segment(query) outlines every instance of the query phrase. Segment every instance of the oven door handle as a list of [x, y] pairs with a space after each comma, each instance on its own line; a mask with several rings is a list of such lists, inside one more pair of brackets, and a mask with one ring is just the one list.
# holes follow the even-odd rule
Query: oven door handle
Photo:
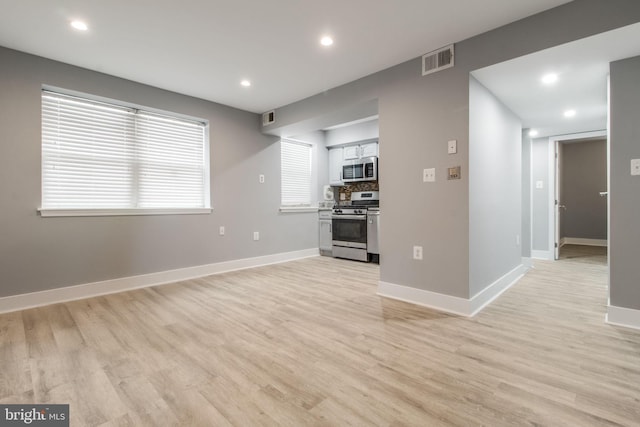
[[340, 219], [355, 220], [359, 220], [366, 221], [366, 215], [350, 215], [346, 214], [348, 215], [334, 215], [333, 214], [332, 219]]

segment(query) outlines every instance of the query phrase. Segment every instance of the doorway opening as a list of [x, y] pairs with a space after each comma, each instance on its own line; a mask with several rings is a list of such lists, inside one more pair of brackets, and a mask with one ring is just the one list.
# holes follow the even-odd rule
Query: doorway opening
[[550, 152], [554, 153], [553, 163], [555, 167], [550, 169], [554, 175], [550, 181], [555, 183], [550, 202], [550, 232], [554, 234], [550, 240], [554, 242], [554, 260], [583, 258], [606, 263], [607, 259], [608, 225], [608, 143], [606, 131], [591, 132], [549, 138]]

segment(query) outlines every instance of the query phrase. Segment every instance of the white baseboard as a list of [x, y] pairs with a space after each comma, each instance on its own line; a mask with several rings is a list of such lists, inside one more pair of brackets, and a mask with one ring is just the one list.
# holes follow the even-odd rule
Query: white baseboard
[[406, 286], [380, 281], [377, 294], [381, 296], [414, 304], [450, 313], [467, 317], [473, 317], [519, 280], [527, 270], [523, 265], [519, 265], [508, 273], [471, 298], [469, 299], [442, 294]]
[[555, 258], [554, 251], [533, 250], [531, 254], [533, 259], [548, 260], [554, 260]]
[[411, 287], [380, 281], [377, 294], [380, 296], [401, 301], [426, 307], [441, 311], [468, 317], [470, 316], [469, 301], [468, 299], [433, 292]]
[[575, 238], [570, 237], [566, 237], [563, 239], [565, 244], [583, 245], [590, 246], [594, 246], [607, 247], [608, 245], [608, 240], [598, 239]]
[[626, 308], [614, 306], [609, 305], [606, 316], [605, 321], [610, 324], [620, 326], [636, 329], [640, 329], [640, 310]]
[[165, 284], [233, 271], [290, 261], [319, 255], [319, 249], [310, 249], [223, 262], [128, 277], [66, 287], [24, 294], [9, 296], [0, 298], [0, 313], [4, 313], [53, 304], [142, 288]]
[[527, 270], [524, 265], [520, 264], [487, 287], [475, 295], [470, 300], [470, 306], [471, 312], [470, 317], [474, 316], [496, 299], [503, 293], [516, 283], [523, 277]]

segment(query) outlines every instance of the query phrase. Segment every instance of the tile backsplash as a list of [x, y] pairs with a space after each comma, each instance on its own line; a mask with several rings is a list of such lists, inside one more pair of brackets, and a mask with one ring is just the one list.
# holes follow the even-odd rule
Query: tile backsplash
[[[334, 187], [334, 191], [336, 194], [336, 202], [340, 202], [351, 201], [351, 192], [370, 191], [379, 191], [379, 185], [378, 181], [367, 181], [369, 182], [364, 182], [349, 184], [344, 186], [338, 187]], [[340, 196], [340, 194], [345, 194], [344, 201]], [[335, 189], [339, 190], [336, 193]]]

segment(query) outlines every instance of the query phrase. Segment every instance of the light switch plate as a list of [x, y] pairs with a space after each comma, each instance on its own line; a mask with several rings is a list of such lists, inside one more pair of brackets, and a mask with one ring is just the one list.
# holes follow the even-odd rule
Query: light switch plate
[[640, 159], [632, 159], [631, 162], [631, 175], [634, 176], [640, 175]]
[[536, 182], [536, 189], [543, 189], [544, 187], [544, 181], [540, 180], [539, 180], [537, 181]]
[[435, 172], [435, 168], [429, 168], [423, 170], [423, 182], [434, 182], [436, 181]]
[[219, 229], [219, 234], [220, 236], [224, 236], [225, 234], [225, 228], [224, 226], [220, 226]]
[[259, 232], [258, 231], [254, 231], [256, 232], [253, 232], [253, 239], [254, 241], [258, 241], [260, 238]]
[[456, 154], [457, 152], [457, 140], [452, 140], [448, 141], [448, 154]]

